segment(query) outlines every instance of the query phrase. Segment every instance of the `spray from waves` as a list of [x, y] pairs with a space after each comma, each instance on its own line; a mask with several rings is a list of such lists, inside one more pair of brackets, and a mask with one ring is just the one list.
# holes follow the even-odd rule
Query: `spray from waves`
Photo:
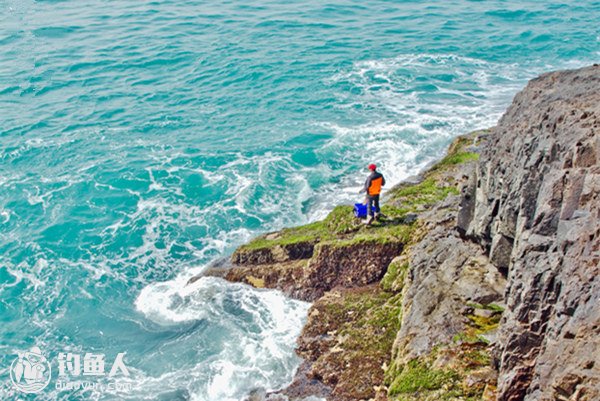
[[[199, 340], [194, 344], [186, 341], [182, 349], [180, 340], [167, 343], [162, 347], [174, 353], [170, 356], [172, 370], [154, 377], [138, 370], [130, 380], [138, 390], [124, 394], [108, 394], [112, 396], [118, 395], [125, 399], [156, 399], [157, 395], [172, 396], [173, 390], [163, 395], [164, 388], [176, 389], [181, 394], [185, 394], [193, 400], [240, 400], [253, 388], [276, 390], [289, 382], [298, 363], [293, 348], [310, 304], [288, 299], [277, 291], [259, 291], [240, 284], [231, 284], [217, 278], [204, 277], [192, 284], [186, 286], [181, 279], [152, 284], [144, 288], [135, 302], [137, 310], [158, 327], [178, 326], [184, 323], [195, 323], [194, 337]], [[207, 360], [194, 361], [186, 356], [186, 363], [178, 364], [178, 357], [200, 350], [213, 349], [219, 351]], [[146, 364], [150, 366], [157, 355], [149, 355]], [[203, 336], [198, 335], [198, 326], [202, 326]]]
[[[85, 388], [64, 388], [52, 386], [37, 398], [41, 400], [152, 400], [231, 401], [244, 399], [253, 388], [274, 391], [284, 387], [290, 382], [300, 361], [293, 350], [310, 304], [289, 299], [277, 291], [253, 289], [245, 285], [228, 283], [218, 278], [205, 277], [187, 286], [180, 279], [148, 285], [142, 290], [135, 302], [136, 309], [142, 317], [134, 319], [136, 324], [143, 325], [145, 332], [151, 332], [161, 340], [147, 345], [139, 344], [144, 351], [126, 356], [130, 377], [119, 376], [112, 379], [100, 378], [92, 380], [97, 386]], [[17, 399], [18, 393], [8, 383], [1, 383], [0, 393], [8, 399]], [[87, 351], [86, 347], [70, 346], [70, 340], [66, 338], [61, 347], [63, 351], [81, 354]], [[43, 341], [38, 343], [43, 349], [50, 350], [57, 340], [48, 333], [48, 342]], [[74, 378], [71, 382], [86, 382], [86, 377]], [[44, 324], [44, 330], [51, 330], [51, 325]]]

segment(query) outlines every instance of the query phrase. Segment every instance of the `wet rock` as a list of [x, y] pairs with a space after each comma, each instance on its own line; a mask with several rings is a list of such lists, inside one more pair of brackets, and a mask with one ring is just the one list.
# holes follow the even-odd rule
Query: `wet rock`
[[215, 277], [219, 277], [224, 278], [229, 270], [231, 269], [232, 265], [229, 257], [223, 257], [225, 258], [220, 258], [211, 263], [202, 273], [197, 275], [190, 278], [186, 284], [188, 285], [192, 284], [198, 280], [202, 277], [206, 276]]
[[[298, 242], [292, 244], [278, 245], [257, 249], [249, 249], [242, 247], [235, 251], [231, 258], [232, 263], [238, 265], [261, 265], [277, 263], [282, 263], [295, 260], [304, 259], [309, 259], [313, 253], [315, 242]], [[265, 238], [276, 238], [274, 233], [265, 235]]]
[[245, 400], [246, 401], [265, 401], [266, 397], [266, 392], [263, 388], [262, 388], [251, 390], [248, 396]]
[[269, 396], [267, 401], [274, 401], [283, 398], [286, 400], [295, 401], [311, 399], [327, 399], [331, 396], [332, 389], [317, 378], [315, 378], [311, 370], [312, 363], [306, 361], [302, 363], [297, 372], [292, 383], [285, 389]]
[[303, 299], [304, 294], [307, 294], [306, 287], [305, 272], [308, 264], [308, 260], [296, 260], [281, 263], [250, 265], [235, 266], [226, 272], [225, 278], [230, 281], [237, 282], [241, 282], [255, 286], [255, 287], [280, 289], [290, 296]]
[[327, 399], [331, 401], [380, 399], [386, 394], [381, 387], [384, 377], [384, 367], [390, 358], [390, 352], [399, 323], [401, 296], [397, 294], [386, 293], [376, 286], [365, 286], [349, 289], [341, 288], [330, 291], [314, 303], [309, 313], [308, 320], [298, 341], [298, 352], [311, 367], [305, 374], [332, 389]]

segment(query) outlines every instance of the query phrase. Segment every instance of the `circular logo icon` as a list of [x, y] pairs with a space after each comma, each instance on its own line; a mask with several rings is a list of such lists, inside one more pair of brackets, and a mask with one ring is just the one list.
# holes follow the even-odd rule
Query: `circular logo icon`
[[48, 386], [51, 379], [51, 366], [46, 358], [38, 347], [34, 346], [30, 351], [22, 353], [18, 353], [18, 357], [12, 363], [10, 369], [10, 377], [13, 384], [18, 390], [24, 393], [38, 393]]

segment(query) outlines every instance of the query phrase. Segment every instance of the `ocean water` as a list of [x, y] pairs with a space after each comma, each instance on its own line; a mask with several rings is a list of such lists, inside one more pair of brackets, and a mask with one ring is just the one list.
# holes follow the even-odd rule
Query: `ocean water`
[[[257, 290], [208, 277], [186, 287], [186, 280], [257, 234], [318, 219], [337, 204], [354, 202], [368, 163], [375, 162], [393, 185], [440, 157], [454, 136], [493, 125], [515, 94], [530, 78], [549, 70], [583, 66], [600, 60], [600, 2], [596, 1], [344, 1], [204, 1], [0, 0], [0, 387], [0, 399], [121, 400], [240, 400], [252, 388], [279, 389], [290, 381], [299, 361], [292, 351], [310, 305], [289, 299], [276, 291]], [[60, 390], [53, 383], [37, 396], [20, 394], [9, 381], [9, 367], [18, 352], [38, 345], [54, 362], [58, 352], [104, 353], [109, 361], [122, 351], [131, 376], [93, 378], [93, 382], [123, 384], [123, 389]]]

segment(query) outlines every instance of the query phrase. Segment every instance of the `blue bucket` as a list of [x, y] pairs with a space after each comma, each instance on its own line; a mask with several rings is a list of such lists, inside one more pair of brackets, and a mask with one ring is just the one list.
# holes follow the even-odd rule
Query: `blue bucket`
[[368, 206], [362, 203], [356, 203], [354, 206], [354, 213], [355, 217], [360, 218], [364, 218], [366, 217], [368, 212]]

